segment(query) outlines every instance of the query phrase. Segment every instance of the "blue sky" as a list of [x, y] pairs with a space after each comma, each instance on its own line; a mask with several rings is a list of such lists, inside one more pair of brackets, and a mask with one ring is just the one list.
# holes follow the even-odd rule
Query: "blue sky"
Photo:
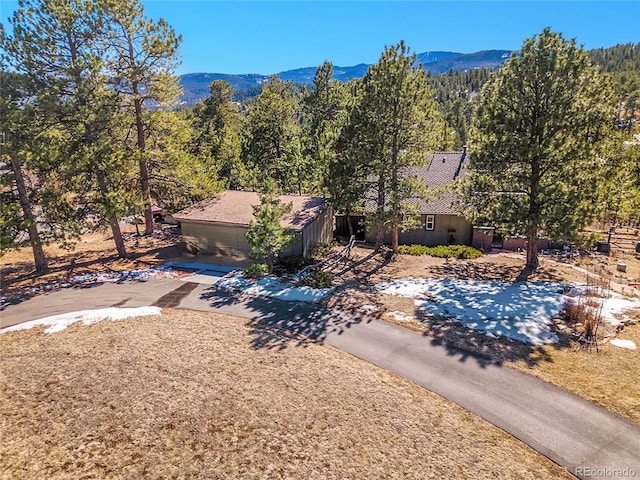
[[[301, 67], [316, 66], [327, 59], [339, 66], [348, 66], [360, 63], [375, 63], [385, 46], [395, 44], [402, 39], [417, 53], [440, 50], [468, 53], [488, 49], [504, 49], [517, 50], [525, 39], [539, 32], [547, 26], [569, 38], [574, 38], [587, 49], [612, 46], [619, 43], [640, 42], [640, 1], [356, 1], [352, 2], [334, 1], [272, 1], [156, 0], [142, 0], [146, 13], [153, 18], [164, 17], [182, 36], [181, 54], [182, 62], [177, 73], [205, 72], [270, 74]], [[6, 19], [17, 6], [15, 1], [0, 0], [2, 24], [6, 24]]]

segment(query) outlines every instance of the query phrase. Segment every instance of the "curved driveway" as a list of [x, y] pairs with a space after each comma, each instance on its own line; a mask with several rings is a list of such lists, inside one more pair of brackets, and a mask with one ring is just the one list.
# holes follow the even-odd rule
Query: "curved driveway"
[[[108, 284], [88, 289], [64, 290], [34, 298], [17, 305], [8, 306], [0, 315], [1, 327], [48, 315], [85, 309], [115, 306], [131, 307], [155, 304], [162, 307], [174, 307], [230, 314], [248, 318], [255, 348], [277, 348], [309, 341], [322, 341], [410, 380], [456, 403], [514, 436], [581, 478], [640, 478], [640, 426], [593, 403], [526, 374], [492, 364], [479, 357], [435, 344], [423, 335], [386, 322], [307, 304], [282, 302], [270, 299], [240, 298], [204, 285], [169, 279], [156, 279], [145, 282], [126, 282], [122, 284]], [[275, 337], [264, 332], [265, 328], [283, 328], [292, 334]]]

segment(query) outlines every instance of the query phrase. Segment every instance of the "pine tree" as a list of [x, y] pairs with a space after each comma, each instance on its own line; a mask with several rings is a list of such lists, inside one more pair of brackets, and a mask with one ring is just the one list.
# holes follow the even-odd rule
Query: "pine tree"
[[170, 112], [158, 110], [151, 113], [147, 121], [147, 150], [150, 158], [149, 165], [152, 176], [150, 180], [151, 194], [166, 210], [175, 212], [203, 199], [216, 194], [225, 188], [224, 181], [220, 179], [219, 165], [205, 153], [194, 153], [192, 146], [194, 134], [192, 121], [185, 111]]
[[606, 82], [591, 65], [585, 52], [572, 40], [567, 42], [561, 35], [546, 29], [541, 33], [525, 41], [520, 52], [513, 55], [502, 69], [489, 80], [482, 90], [472, 143], [470, 170], [464, 190], [465, 203], [470, 206], [468, 213], [474, 219], [483, 218], [513, 233], [525, 233], [528, 241], [526, 267], [532, 270], [538, 267], [537, 244], [539, 232], [557, 238], [568, 237], [589, 222], [594, 212], [599, 146], [609, 133], [613, 112], [611, 103], [614, 97]]
[[352, 80], [346, 85], [345, 102], [345, 117], [341, 123], [337, 137], [333, 146], [333, 153], [329, 158], [326, 175], [324, 181], [331, 203], [336, 211], [343, 213], [346, 217], [350, 235], [355, 235], [355, 230], [351, 220], [351, 215], [355, 213], [361, 213], [364, 207], [363, 202], [367, 192], [371, 188], [370, 177], [374, 174], [370, 163], [360, 144], [360, 125], [357, 108], [359, 104], [361, 89], [361, 80]]
[[376, 211], [372, 217], [377, 228], [376, 248], [381, 247], [385, 231], [391, 231], [393, 252], [398, 253], [398, 236], [400, 230], [414, 226], [414, 214], [407, 200], [420, 194], [420, 185], [407, 172], [407, 167], [420, 165], [425, 162], [428, 151], [434, 149], [444, 125], [436, 104], [432, 99], [432, 93], [427, 76], [423, 69], [415, 65], [416, 58], [402, 41], [396, 46], [386, 48], [377, 64], [370, 66], [362, 82], [362, 89], [357, 106], [352, 113], [350, 121], [355, 143], [361, 149], [360, 158], [368, 163], [375, 180]]
[[327, 184], [331, 185], [332, 181], [322, 182], [327, 177], [329, 164], [335, 161], [335, 147], [342, 127], [346, 120], [346, 105], [348, 90], [345, 85], [333, 79], [333, 65], [329, 62], [325, 62], [317, 68], [313, 83], [313, 88], [305, 94], [303, 101], [303, 112], [305, 136], [305, 155], [309, 160], [307, 170], [307, 175], [310, 180], [309, 191], [313, 193], [323, 193]]
[[[55, 126], [59, 135], [60, 150], [57, 157], [49, 159], [49, 170], [59, 183], [73, 188], [74, 206], [69, 206], [79, 218], [83, 217], [83, 209], [97, 208], [110, 225], [118, 253], [122, 257], [126, 256], [126, 250], [118, 222], [118, 215], [123, 212], [123, 195], [117, 192], [128, 169], [125, 165], [114, 160], [112, 131], [114, 121], [118, 116], [118, 105], [113, 91], [107, 88], [107, 80], [102, 57], [105, 49], [105, 29], [104, 16], [98, 4], [91, 1], [37, 0], [20, 0], [19, 8], [12, 17], [13, 35], [7, 43], [7, 49], [17, 71], [28, 77], [35, 87], [34, 98], [39, 114], [47, 118], [47, 123]], [[48, 213], [62, 216], [63, 211]]]
[[31, 96], [28, 79], [23, 76], [7, 72], [3, 68], [0, 74], [0, 113], [1, 125], [0, 150], [2, 161], [5, 165], [1, 172], [0, 183], [0, 255], [5, 250], [19, 246], [19, 235], [26, 230], [34, 257], [34, 265], [37, 272], [48, 271], [48, 265], [43, 248], [43, 239], [39, 227], [34, 202], [37, 190], [28, 179], [28, 167], [27, 163], [28, 151], [34, 139], [32, 108], [28, 107], [28, 101]]
[[147, 148], [147, 127], [144, 113], [145, 103], [153, 102], [159, 106], [175, 103], [180, 92], [177, 77], [172, 73], [178, 62], [178, 48], [181, 38], [165, 20], [161, 19], [155, 22], [145, 17], [143, 7], [138, 0], [115, 0], [103, 2], [104, 10], [104, 20], [108, 23], [109, 61], [107, 66], [113, 79], [112, 88], [128, 97], [128, 104], [133, 115], [136, 132], [136, 142], [135, 155], [137, 159], [140, 175], [139, 179], [145, 219], [145, 234], [152, 234], [153, 224], [149, 163]]
[[207, 157], [211, 163], [215, 165], [218, 170], [218, 175], [227, 182], [228, 188], [235, 189], [245, 187], [247, 174], [241, 160], [242, 147], [241, 138], [244, 118], [240, 112], [237, 104], [232, 101], [234, 90], [228, 83], [221, 80], [216, 80], [210, 84], [210, 95], [194, 107], [193, 114], [194, 136], [192, 143], [192, 152], [201, 157]]
[[602, 210], [604, 220], [614, 226], [623, 222], [636, 223], [640, 220], [640, 146], [628, 140], [629, 136], [619, 131], [609, 139], [604, 154], [600, 157], [601, 165], [599, 177], [599, 199], [598, 203], [602, 208], [597, 210], [597, 214]]
[[292, 82], [283, 82], [275, 76], [269, 79], [262, 92], [250, 109], [247, 120], [247, 139], [243, 151], [245, 163], [253, 177], [250, 182], [251, 188], [259, 190], [267, 183], [272, 183], [279, 193], [295, 193], [300, 194], [306, 191], [307, 179], [304, 157], [301, 150], [300, 100], [300, 92]]
[[275, 261], [280, 253], [290, 244], [293, 238], [292, 232], [281, 225], [283, 217], [291, 212], [292, 208], [292, 204], [283, 204], [276, 196], [269, 194], [260, 194], [260, 204], [253, 207], [254, 215], [255, 218], [250, 223], [247, 230], [246, 237], [251, 246], [251, 257], [258, 260], [263, 260], [267, 263], [269, 273], [272, 273]]

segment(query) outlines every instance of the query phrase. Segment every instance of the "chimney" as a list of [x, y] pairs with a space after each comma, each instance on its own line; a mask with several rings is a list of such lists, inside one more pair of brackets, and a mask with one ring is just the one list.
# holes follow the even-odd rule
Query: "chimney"
[[462, 157], [463, 159], [466, 158], [468, 146], [466, 145], [464, 145], [463, 148], [463, 153]]

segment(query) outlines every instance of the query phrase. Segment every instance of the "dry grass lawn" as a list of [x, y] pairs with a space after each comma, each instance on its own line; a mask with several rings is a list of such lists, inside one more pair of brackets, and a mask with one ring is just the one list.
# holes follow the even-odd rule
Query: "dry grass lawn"
[[332, 348], [316, 344], [282, 349], [254, 349], [251, 330], [245, 320], [213, 314], [167, 310], [163, 315], [116, 322], [105, 321], [90, 327], [75, 325], [63, 332], [48, 335], [36, 330], [0, 334], [0, 432], [0, 477], [4, 479], [121, 478], [421, 478], [573, 478], [566, 471], [486, 422], [420, 387]]

